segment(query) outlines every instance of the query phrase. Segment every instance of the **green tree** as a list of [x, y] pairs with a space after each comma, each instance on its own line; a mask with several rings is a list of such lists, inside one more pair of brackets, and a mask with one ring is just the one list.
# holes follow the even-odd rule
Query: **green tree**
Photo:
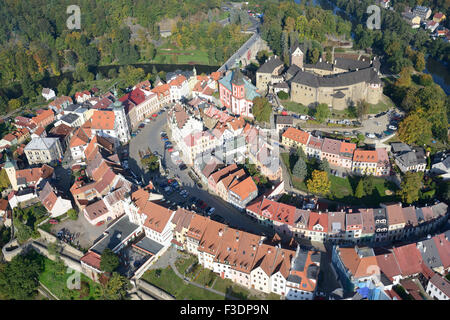
[[60, 95], [68, 95], [70, 92], [70, 83], [69, 79], [65, 78], [58, 84], [57, 89], [57, 94]]
[[308, 59], [309, 63], [314, 64], [318, 62], [320, 56], [320, 52], [318, 48], [312, 48], [307, 51], [307, 61]]
[[105, 271], [106, 272], [111, 272], [115, 271], [118, 267], [120, 263], [119, 257], [112, 250], [108, 248], [106, 248], [103, 252], [101, 256], [100, 266], [101, 270]]
[[0, 172], [0, 191], [2, 191], [8, 188], [11, 184], [9, 180], [8, 176], [6, 172], [6, 170], [1, 169]]
[[356, 109], [357, 114], [358, 118], [362, 121], [363, 120], [365, 115], [367, 115], [369, 109], [369, 105], [366, 101], [362, 100], [363, 101], [358, 101]]
[[364, 190], [365, 194], [370, 195], [372, 194], [374, 187], [374, 179], [372, 175], [368, 175], [368, 176], [362, 179], [363, 181]]
[[399, 77], [396, 82], [395, 85], [399, 87], [410, 87], [411, 85], [411, 72], [410, 68], [406, 67], [408, 68], [403, 68], [399, 74]]
[[329, 174], [331, 171], [329, 163], [327, 159], [328, 158], [324, 158], [320, 163], [319, 166], [319, 170], [322, 171], [323, 171]]
[[61, 249], [61, 247], [57, 240], [48, 244], [47, 249], [49, 254], [55, 256], [59, 256]]
[[77, 220], [78, 218], [78, 212], [74, 209], [72, 208], [67, 211], [67, 216], [72, 220]]
[[20, 100], [18, 99], [11, 99], [10, 101], [9, 99], [8, 106], [8, 110], [11, 111], [18, 109], [21, 105]]
[[252, 112], [255, 118], [258, 122], [264, 122], [268, 123], [270, 121], [270, 117], [272, 110], [272, 108], [267, 98], [263, 97], [258, 97], [254, 98], [253, 103]]
[[300, 158], [304, 160], [305, 161], [307, 160], [307, 156], [304, 151], [302, 147], [298, 147], [296, 151], [297, 159], [301, 159]]
[[299, 157], [299, 158], [294, 166], [293, 171], [293, 175], [297, 177], [302, 180], [306, 177], [307, 173], [307, 167], [305, 161], [302, 157]]
[[317, 170], [312, 171], [312, 175], [311, 179], [307, 180], [307, 187], [310, 192], [314, 194], [319, 194], [323, 195], [328, 194], [329, 190], [330, 192], [331, 183], [326, 172]]
[[398, 135], [400, 140], [408, 144], [418, 144], [422, 145], [428, 142], [432, 136], [431, 125], [422, 112], [413, 112], [400, 122], [398, 130]]
[[401, 183], [400, 188], [397, 192], [397, 194], [401, 199], [405, 203], [410, 204], [415, 201], [419, 200], [420, 191], [423, 178], [423, 172], [406, 172], [402, 179]]
[[425, 68], [425, 57], [423, 53], [419, 51], [417, 52], [416, 52], [414, 60], [414, 67], [417, 71], [422, 72]]
[[159, 170], [159, 159], [156, 155], [152, 154], [150, 154], [150, 155], [146, 157], [141, 159], [141, 162], [143, 166], [148, 167], [146, 168], [150, 171], [155, 171]]
[[364, 188], [363, 179], [360, 179], [358, 183], [357, 187], [355, 191], [355, 197], [360, 198], [364, 197], [365, 195]]
[[321, 123], [323, 123], [330, 115], [331, 114], [329, 108], [327, 104], [323, 103], [317, 105], [314, 111], [314, 113], [313, 115], [315, 119]]
[[127, 299], [127, 291], [131, 289], [131, 284], [127, 278], [115, 272], [112, 275], [112, 276], [104, 287], [102, 287], [102, 295], [103, 299], [108, 300], [123, 300]]
[[269, 56], [269, 52], [266, 50], [262, 50], [257, 52], [256, 58], [260, 65], [264, 64], [267, 59]]
[[278, 96], [281, 100], [285, 100], [289, 99], [289, 94], [283, 91], [279, 91], [277, 94]]
[[24, 300], [32, 299], [37, 292], [37, 288], [39, 284], [38, 278], [41, 271], [43, 271], [43, 261], [35, 251], [32, 250], [26, 254], [21, 254], [14, 257], [11, 262], [2, 267], [3, 270], [0, 271], [0, 293], [6, 295], [9, 299]]

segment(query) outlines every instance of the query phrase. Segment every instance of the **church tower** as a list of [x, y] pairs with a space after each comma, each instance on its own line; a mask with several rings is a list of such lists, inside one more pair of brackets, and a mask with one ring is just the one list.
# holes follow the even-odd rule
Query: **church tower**
[[292, 47], [291, 46], [290, 55], [290, 64], [291, 66], [294, 65], [298, 66], [299, 68], [303, 68], [303, 64], [304, 54], [300, 48], [298, 41], [297, 39], [296, 41]]
[[10, 161], [7, 155], [6, 157], [6, 161], [4, 167], [10, 182], [13, 189], [13, 190], [17, 191], [18, 189], [16, 174], [16, 169], [17, 171], [16, 165], [14, 160]]

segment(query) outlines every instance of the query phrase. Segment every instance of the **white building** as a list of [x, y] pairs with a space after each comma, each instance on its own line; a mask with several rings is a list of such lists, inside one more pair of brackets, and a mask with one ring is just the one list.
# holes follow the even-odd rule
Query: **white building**
[[436, 274], [429, 280], [426, 291], [433, 299], [440, 300], [450, 300], [450, 283], [443, 277], [437, 274]]
[[55, 94], [54, 90], [47, 88], [43, 88], [42, 91], [42, 95], [47, 101], [51, 99], [55, 98], [56, 95]]

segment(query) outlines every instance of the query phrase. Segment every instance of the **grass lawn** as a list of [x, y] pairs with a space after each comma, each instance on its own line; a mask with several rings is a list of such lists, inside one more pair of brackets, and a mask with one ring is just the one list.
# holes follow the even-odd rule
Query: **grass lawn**
[[387, 110], [395, 106], [391, 99], [389, 97], [385, 96], [383, 96], [383, 99], [377, 104], [369, 104], [369, 107], [368, 114], [376, 114]]
[[87, 277], [83, 274], [81, 274], [81, 290], [67, 288], [67, 279], [74, 273], [68, 273], [60, 274], [56, 273], [55, 266], [55, 262], [45, 257], [44, 271], [40, 274], [39, 280], [55, 295], [62, 300], [94, 300], [98, 298], [96, 294], [96, 288], [101, 285], [96, 283]]
[[282, 100], [281, 103], [286, 109], [295, 113], [307, 115], [310, 109], [302, 104], [287, 100]]
[[[333, 175], [328, 175], [331, 182], [331, 187], [330, 191], [332, 199], [344, 203], [357, 205], [362, 204], [368, 205], [374, 207], [378, 206], [382, 202], [395, 202], [399, 200], [395, 193], [398, 188], [395, 184], [380, 177], [373, 177], [373, 188], [372, 194], [364, 196], [360, 199], [353, 197], [355, 191], [360, 177], [349, 177], [345, 178], [337, 177]], [[387, 195], [385, 192], [389, 190]]]
[[200, 50], [177, 49], [179, 48], [171, 50], [158, 50], [156, 55], [152, 61], [152, 63], [164, 63], [185, 64], [194, 63], [196, 64], [209, 65], [210, 63], [207, 52]]
[[188, 258], [179, 258], [176, 262], [175, 264], [178, 270], [181, 274], [185, 274], [187, 268], [193, 264], [194, 263], [198, 261], [197, 257], [191, 255], [190, 254]]
[[156, 269], [150, 270], [144, 273], [142, 277], [144, 280], [166, 291], [176, 297], [177, 300], [224, 300], [224, 297], [186, 283], [176, 275], [170, 266], [162, 270], [159, 277], [156, 276]]

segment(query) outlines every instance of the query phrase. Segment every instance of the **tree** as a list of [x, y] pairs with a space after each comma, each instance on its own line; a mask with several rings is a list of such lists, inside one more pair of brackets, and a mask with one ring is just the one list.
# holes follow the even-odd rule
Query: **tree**
[[60, 95], [68, 95], [70, 92], [70, 83], [69, 79], [65, 78], [58, 84], [57, 89], [57, 94]]
[[0, 191], [4, 191], [3, 190], [8, 188], [11, 184], [9, 180], [8, 176], [6, 172], [6, 170], [1, 169], [0, 172]]
[[10, 101], [9, 99], [8, 106], [8, 110], [11, 111], [18, 109], [20, 106], [21, 105], [20, 100], [16, 99], [11, 99]]
[[428, 143], [428, 142], [432, 136], [431, 125], [422, 112], [413, 112], [400, 122], [398, 130], [398, 135], [400, 140], [408, 144], [420, 144], [420, 145]]
[[405, 67], [407, 68], [403, 68], [399, 74], [399, 77], [395, 83], [396, 86], [401, 87], [407, 87], [411, 86], [411, 71], [409, 67]]
[[297, 156], [297, 159], [301, 159], [300, 158], [304, 160], [305, 161], [307, 160], [307, 156], [304, 151], [302, 147], [298, 147], [296, 152]]
[[310, 192], [316, 194], [320, 194], [324, 195], [328, 193], [330, 190], [331, 185], [331, 181], [329, 181], [328, 175], [325, 171], [313, 170], [311, 179], [307, 180], [307, 187]]
[[308, 59], [309, 63], [314, 64], [318, 62], [320, 54], [320, 52], [318, 48], [312, 48], [307, 51], [307, 61]]
[[328, 105], [324, 103], [320, 103], [322, 104], [317, 105], [314, 111], [314, 113], [313, 115], [316, 120], [322, 123], [323, 122], [330, 116], [330, 111]]
[[401, 198], [404, 203], [410, 204], [413, 202], [418, 200], [423, 177], [423, 172], [406, 172], [403, 178], [401, 183], [400, 188], [397, 192], [397, 195]]
[[362, 100], [363, 101], [358, 101], [356, 110], [358, 118], [362, 121], [363, 120], [365, 115], [367, 114], [369, 109], [369, 105], [366, 101]]
[[102, 287], [102, 295], [103, 299], [108, 300], [125, 300], [127, 297], [127, 291], [131, 289], [131, 284], [127, 278], [115, 272], [114, 272], [112, 276], [108, 281], [104, 287]]
[[49, 254], [55, 256], [59, 256], [60, 250], [61, 252], [61, 247], [57, 241], [56, 241], [48, 244], [47, 249]]
[[425, 58], [424, 54], [420, 51], [417, 51], [414, 58], [414, 67], [418, 72], [422, 72], [425, 68]]
[[433, 79], [431, 75], [429, 74], [421, 74], [419, 78], [419, 83], [424, 86], [428, 86], [432, 84], [433, 84]]
[[365, 194], [370, 195], [372, 194], [374, 187], [374, 179], [372, 175], [369, 175], [363, 179], [363, 183], [364, 189]]
[[307, 167], [305, 161], [302, 157], [299, 157], [299, 158], [294, 166], [293, 171], [293, 175], [297, 177], [302, 180], [306, 177], [307, 173]]
[[252, 112], [255, 118], [258, 122], [264, 122], [268, 123], [270, 120], [270, 116], [272, 112], [272, 108], [268, 100], [264, 97], [258, 97], [254, 98], [253, 103]]
[[141, 162], [143, 166], [147, 167], [149, 171], [155, 171], [159, 169], [159, 159], [156, 155], [152, 154], [150, 154], [150, 155], [141, 159]]
[[363, 179], [360, 179], [357, 186], [355, 193], [355, 197], [360, 198], [364, 197], [365, 193], [364, 190]]
[[331, 169], [330, 168], [329, 161], [328, 163], [327, 158], [325, 158], [320, 162], [319, 169], [319, 170], [323, 171], [327, 173], [330, 173]]
[[78, 213], [75, 209], [71, 208], [73, 209], [69, 209], [67, 212], [68, 217], [72, 220], [77, 220], [78, 218]]
[[43, 271], [43, 262], [41, 257], [33, 250], [32, 250], [26, 254], [20, 254], [14, 257], [0, 272], [0, 292], [5, 295], [10, 299], [21, 300], [25, 300], [32, 299], [37, 292], [39, 274]]
[[103, 252], [101, 256], [100, 266], [101, 270], [105, 271], [106, 272], [112, 272], [116, 270], [120, 263], [119, 258], [111, 249], [107, 248]]
[[289, 99], [289, 94], [283, 91], [279, 91], [277, 94], [278, 96], [281, 100], [285, 100]]
[[262, 51], [258, 51], [257, 54], [256, 58], [260, 65], [264, 64], [265, 62], [269, 56], [269, 52], [266, 50], [260, 50]]

